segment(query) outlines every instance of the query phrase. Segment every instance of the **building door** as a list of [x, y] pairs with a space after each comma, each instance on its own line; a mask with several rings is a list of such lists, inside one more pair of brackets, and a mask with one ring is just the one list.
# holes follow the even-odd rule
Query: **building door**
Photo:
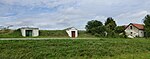
[[72, 37], [75, 38], [75, 31], [70, 32], [72, 33]]
[[26, 36], [32, 36], [32, 30], [26, 30]]

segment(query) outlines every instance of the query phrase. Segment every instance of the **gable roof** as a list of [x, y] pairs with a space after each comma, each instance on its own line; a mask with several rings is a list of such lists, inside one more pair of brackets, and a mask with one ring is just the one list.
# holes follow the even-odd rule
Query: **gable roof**
[[144, 25], [142, 24], [132, 24], [139, 29], [144, 29]]
[[75, 27], [70, 27], [66, 29], [64, 30], [67, 30], [73, 29], [77, 30]]
[[129, 27], [129, 25], [133, 25], [135, 27], [140, 30], [144, 30], [144, 25], [142, 24], [131, 23], [127, 26], [126, 27], [125, 29]]
[[23, 27], [18, 29], [38, 29], [40, 28], [36, 28], [28, 27]]

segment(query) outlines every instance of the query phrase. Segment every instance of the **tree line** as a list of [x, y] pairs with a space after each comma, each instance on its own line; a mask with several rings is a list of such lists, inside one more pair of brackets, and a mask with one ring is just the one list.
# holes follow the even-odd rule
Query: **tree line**
[[[112, 38], [121, 37], [125, 37], [126, 39], [125, 31], [124, 33], [125, 26], [117, 26], [116, 22], [112, 17], [108, 17], [105, 22], [104, 25], [101, 21], [95, 20], [88, 21], [86, 27], [85, 25], [86, 32], [96, 36], [99, 37], [114, 37]], [[150, 37], [150, 15], [146, 15], [144, 19], [143, 18], [144, 22], [143, 20], [144, 28], [145, 36], [146, 38]]]

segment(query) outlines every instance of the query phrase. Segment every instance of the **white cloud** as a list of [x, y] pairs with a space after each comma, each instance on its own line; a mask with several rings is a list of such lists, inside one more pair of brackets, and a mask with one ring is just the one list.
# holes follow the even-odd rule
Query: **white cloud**
[[124, 24], [135, 23], [143, 23], [142, 19], [148, 14], [150, 13], [147, 11], [140, 11], [138, 12], [130, 12], [121, 14], [115, 17], [116, 18], [118, 23], [120, 24]]
[[2, 3], [10, 5], [18, 5], [23, 6], [34, 7], [38, 6], [39, 7], [48, 7], [52, 8], [60, 5], [71, 4], [72, 4], [76, 1], [74, 0], [1, 0], [1, 4]]
[[43, 29], [62, 29], [73, 26], [78, 28], [80, 29], [84, 29], [85, 25], [86, 25], [87, 21], [96, 19], [97, 20], [101, 20], [99, 21], [105, 22], [106, 18], [109, 17], [113, 17], [119, 25], [131, 23], [130, 22], [142, 23], [141, 19], [147, 14], [149, 14], [149, 11], [147, 10], [150, 10], [149, 5], [150, 5], [150, 1], [144, 0], [124, 0], [126, 1], [118, 0], [1, 0], [0, 3], [0, 7], [3, 7], [1, 8], [0, 9], [0, 19], [3, 21], [0, 21], [0, 25], [5, 25], [12, 24], [17, 26], [15, 27], [24, 26], [30, 26], [39, 27]]

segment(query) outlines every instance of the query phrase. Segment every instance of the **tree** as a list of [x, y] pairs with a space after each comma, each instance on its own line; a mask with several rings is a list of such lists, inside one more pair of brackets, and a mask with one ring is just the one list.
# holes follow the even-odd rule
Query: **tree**
[[108, 17], [105, 23], [105, 25], [108, 29], [113, 30], [114, 30], [117, 25], [113, 18], [112, 17]]
[[86, 28], [87, 32], [91, 33], [93, 30], [95, 28], [99, 26], [102, 26], [103, 25], [102, 22], [95, 20], [91, 20], [93, 21], [88, 21], [88, 24], [87, 22]]
[[86, 28], [85, 26], [87, 32], [93, 34], [93, 35], [97, 34], [101, 36], [104, 36], [105, 28], [102, 23], [101, 21], [95, 20], [90, 20], [92, 21], [88, 21], [87, 26], [86, 24]]
[[123, 26], [117, 26], [115, 29], [115, 33], [118, 33], [119, 34], [124, 32], [125, 27]]
[[146, 15], [144, 19], [144, 21], [145, 27], [144, 25], [145, 36], [146, 38], [150, 37], [150, 15]]
[[112, 17], [108, 17], [105, 23], [106, 31], [108, 35], [107, 36], [113, 37], [115, 33], [115, 31], [114, 31], [117, 25], [116, 23]]

